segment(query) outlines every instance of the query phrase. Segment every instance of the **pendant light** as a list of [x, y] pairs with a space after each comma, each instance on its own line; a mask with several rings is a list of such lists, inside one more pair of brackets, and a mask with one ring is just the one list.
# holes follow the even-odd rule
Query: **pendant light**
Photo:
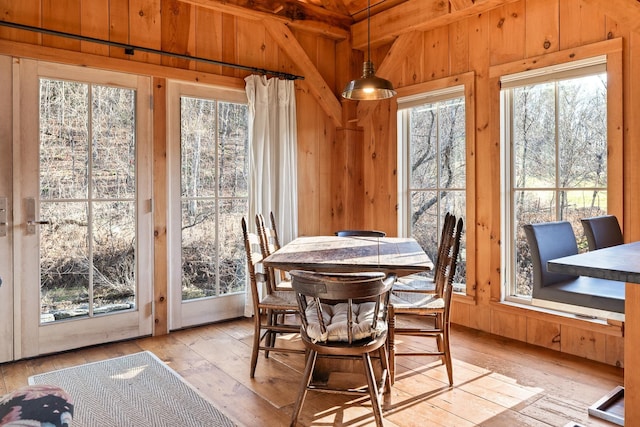
[[358, 100], [377, 100], [390, 98], [396, 95], [396, 93], [391, 82], [385, 79], [376, 76], [374, 66], [370, 59], [371, 54], [370, 39], [370, 0], [367, 1], [367, 59], [363, 64], [363, 68], [362, 77], [349, 82], [342, 93], [342, 96], [347, 99]]

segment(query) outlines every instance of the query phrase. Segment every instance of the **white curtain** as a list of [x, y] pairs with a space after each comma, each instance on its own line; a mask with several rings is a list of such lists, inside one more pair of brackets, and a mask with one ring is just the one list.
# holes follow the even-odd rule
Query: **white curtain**
[[[280, 242], [282, 246], [297, 237], [297, 136], [295, 88], [293, 80], [268, 79], [264, 76], [251, 75], [245, 78], [249, 110], [250, 178], [249, 211], [248, 224], [251, 229], [255, 229], [255, 214], [262, 213], [268, 221], [270, 211], [275, 215]], [[245, 314], [252, 312], [249, 292]]]

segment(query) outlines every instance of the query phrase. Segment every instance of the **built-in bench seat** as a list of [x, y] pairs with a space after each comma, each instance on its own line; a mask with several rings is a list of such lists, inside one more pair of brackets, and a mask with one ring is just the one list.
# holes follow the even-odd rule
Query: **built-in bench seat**
[[578, 254], [576, 239], [571, 223], [564, 221], [524, 225], [524, 229], [530, 248], [533, 271], [532, 304], [545, 307], [569, 311], [579, 314], [600, 317], [610, 317], [606, 313], [624, 313], [625, 301], [625, 282], [548, 272], [547, 267], [547, 262], [552, 259]]
[[581, 276], [538, 288], [534, 293], [533, 298], [537, 300], [545, 300], [577, 306], [581, 306], [594, 309], [619, 313], [624, 313], [625, 303], [625, 283], [623, 282]]

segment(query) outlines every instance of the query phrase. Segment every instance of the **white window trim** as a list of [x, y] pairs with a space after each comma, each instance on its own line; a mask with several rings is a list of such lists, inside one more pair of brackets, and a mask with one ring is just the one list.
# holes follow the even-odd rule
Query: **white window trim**
[[524, 86], [554, 82], [593, 75], [607, 72], [607, 55], [601, 55], [574, 61], [506, 75], [500, 77], [500, 143], [501, 211], [501, 264], [503, 297], [504, 301], [531, 304], [531, 299], [526, 297], [513, 294], [513, 281], [515, 273], [515, 262], [513, 257], [515, 229], [513, 197], [513, 176], [512, 159], [513, 136], [511, 131], [512, 117], [511, 112], [512, 98], [510, 89]]

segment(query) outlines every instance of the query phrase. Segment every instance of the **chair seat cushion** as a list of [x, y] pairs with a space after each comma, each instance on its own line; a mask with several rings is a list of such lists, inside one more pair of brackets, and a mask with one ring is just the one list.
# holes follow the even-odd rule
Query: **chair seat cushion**
[[392, 292], [390, 299], [390, 304], [393, 306], [397, 313], [403, 309], [420, 310], [418, 309], [427, 310], [443, 310], [445, 305], [444, 299], [435, 294], [432, 294], [400, 292]]
[[[305, 331], [307, 335], [314, 343], [321, 342], [348, 342], [348, 303], [343, 303], [331, 304], [321, 303], [323, 321], [326, 328], [326, 332], [322, 334], [316, 303], [314, 300], [306, 307], [307, 326]], [[387, 329], [386, 321], [378, 320], [374, 329], [372, 326], [375, 306], [375, 302], [353, 303], [353, 314], [352, 337], [353, 341], [356, 341], [368, 338], [375, 338], [383, 334]]]
[[426, 293], [431, 292], [431, 293], [435, 292], [435, 284], [432, 278], [425, 277], [418, 275], [409, 275], [411, 276], [402, 277], [397, 279], [393, 286], [393, 291], [424, 292]]

